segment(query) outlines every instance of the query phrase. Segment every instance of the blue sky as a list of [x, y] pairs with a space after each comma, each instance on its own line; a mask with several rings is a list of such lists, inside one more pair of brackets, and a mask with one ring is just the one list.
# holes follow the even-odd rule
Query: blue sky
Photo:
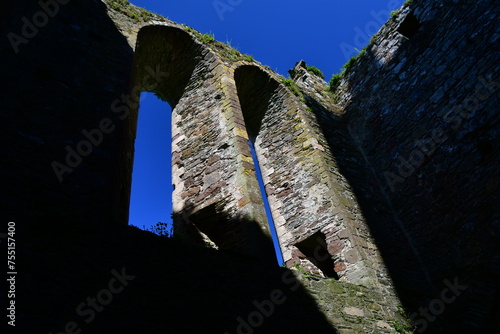
[[[368, 44], [370, 38], [389, 17], [391, 11], [400, 7], [405, 0], [359, 0], [355, 1], [323, 0], [302, 1], [292, 0], [283, 1], [245, 0], [192, 0], [176, 1], [154, 0], [133, 0], [132, 3], [164, 16], [179, 23], [184, 23], [203, 33], [212, 33], [217, 40], [228, 43], [243, 53], [251, 54], [258, 61], [287, 77], [287, 71], [302, 59], [323, 71], [327, 80], [342, 67], [347, 60]], [[132, 193], [129, 223], [140, 227], [153, 225], [160, 221], [166, 223], [170, 221], [171, 208], [170, 153], [170, 117], [171, 109], [167, 103], [159, 101], [151, 94], [143, 94], [140, 109], [133, 177]]]

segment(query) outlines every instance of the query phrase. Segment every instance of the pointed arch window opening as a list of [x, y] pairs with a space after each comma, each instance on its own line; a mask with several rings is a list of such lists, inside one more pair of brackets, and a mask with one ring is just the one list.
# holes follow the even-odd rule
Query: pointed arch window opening
[[250, 146], [252, 156], [255, 167], [256, 174], [259, 185], [261, 195], [264, 205], [268, 224], [272, 238], [276, 256], [279, 265], [283, 265], [284, 261], [280, 246], [276, 229], [272, 215], [262, 175], [255, 147], [255, 138], [252, 138], [247, 141]]
[[173, 190], [171, 166], [172, 154], [171, 149], [172, 144], [171, 129], [171, 119], [172, 109], [170, 105], [158, 98], [158, 94], [143, 92], [140, 99], [136, 136], [134, 147], [134, 158], [132, 176], [132, 184], [129, 209], [129, 225], [133, 225], [142, 229], [153, 230], [158, 222], [163, 223], [163, 232], [170, 232], [172, 227], [172, 194]]

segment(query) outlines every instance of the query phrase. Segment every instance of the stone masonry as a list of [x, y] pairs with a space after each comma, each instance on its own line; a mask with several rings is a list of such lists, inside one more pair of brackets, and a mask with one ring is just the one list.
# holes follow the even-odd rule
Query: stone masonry
[[[413, 318], [419, 322], [418, 330], [451, 331], [450, 323], [456, 321], [455, 332], [482, 332], [493, 318], [492, 311], [498, 303], [499, 226], [498, 221], [499, 150], [498, 134], [499, 78], [498, 47], [500, 6], [494, 1], [416, 1], [403, 7], [372, 39], [363, 56], [356, 60], [340, 82], [335, 93], [335, 101], [341, 108], [346, 129], [358, 152], [361, 167], [357, 172], [344, 163], [345, 174], [353, 186], [395, 285], [407, 308], [415, 311]], [[448, 288], [450, 281], [462, 287], [457, 298], [442, 310], [438, 307], [441, 294]], [[432, 309], [429, 322], [421, 310]]]
[[[500, 7], [492, 0], [410, 0], [384, 25], [358, 57], [352, 59], [333, 88], [308, 70], [304, 61], [298, 62], [287, 80], [256, 61], [188, 27], [150, 13], [122, 1], [57, 1], [59, 14], [32, 38], [14, 48], [8, 39], [2, 39], [0, 50], [4, 63], [0, 91], [6, 104], [0, 120], [4, 160], [0, 166], [2, 188], [10, 193], [2, 200], [1, 220], [18, 222], [20, 231], [64, 231], [74, 228], [99, 231], [126, 228], [127, 222], [140, 92], [154, 92], [172, 106], [173, 221], [175, 235], [195, 243], [213, 243], [221, 256], [230, 256], [262, 271], [274, 264], [274, 252], [255, 167], [258, 162], [286, 267], [295, 270], [321, 310], [340, 333], [395, 331], [398, 305], [404, 306], [420, 332], [487, 332], [493, 325], [498, 298], [498, 146], [498, 47]], [[21, 0], [16, 4], [1, 4], [2, 35], [22, 30], [22, 17], [41, 11], [35, 2]], [[446, 291], [456, 292], [453, 302], [442, 301]], [[251, 156], [254, 147], [257, 162]]]
[[[164, 97], [174, 108], [172, 117], [174, 205], [175, 233], [186, 233], [195, 238], [207, 237], [220, 248], [260, 258], [270, 257], [269, 229], [256, 176], [249, 140], [255, 147], [284, 258], [289, 267], [302, 263], [311, 270], [318, 270], [295, 245], [312, 236], [317, 240], [311, 240], [313, 248], [324, 242], [324, 247], [332, 262], [332, 275], [349, 282], [378, 287], [377, 272], [385, 277], [377, 252], [352, 193], [340, 172], [335, 172], [328, 146], [313, 115], [301, 100], [283, 85], [277, 76], [258, 64], [245, 61], [229, 62], [177, 25], [163, 23], [142, 28], [138, 36], [133, 81], [134, 88], [146, 81], [141, 90], [153, 91]], [[149, 75], [146, 68], [153, 68], [159, 71], [162, 82], [148, 82], [143, 77]], [[263, 246], [257, 246], [261, 237]]]

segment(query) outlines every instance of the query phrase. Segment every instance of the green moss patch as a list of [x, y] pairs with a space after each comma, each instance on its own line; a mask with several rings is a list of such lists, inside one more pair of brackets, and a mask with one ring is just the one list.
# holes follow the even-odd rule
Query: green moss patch
[[231, 62], [244, 61], [253, 62], [254, 60], [253, 56], [241, 53], [236, 49], [227, 44], [221, 42], [216, 40], [213, 34], [203, 34], [196, 30], [188, 26], [184, 26], [184, 30], [185, 30], [193, 35], [200, 41], [211, 48], [214, 51], [224, 58]]
[[127, 0], [105, 0], [108, 6], [114, 10], [132, 19], [137, 23], [143, 22], [147, 22], [153, 20], [157, 20], [162, 19], [162, 17], [147, 10], [133, 5]]

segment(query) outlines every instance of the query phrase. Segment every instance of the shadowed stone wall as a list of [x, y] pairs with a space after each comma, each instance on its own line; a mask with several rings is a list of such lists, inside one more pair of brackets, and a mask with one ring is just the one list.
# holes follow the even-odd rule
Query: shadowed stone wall
[[[114, 113], [112, 107], [117, 100], [121, 105], [121, 95], [128, 93], [133, 56], [133, 50], [107, 14], [105, 4], [99, 1], [73, 0], [59, 5], [57, 14], [51, 19], [36, 1], [2, 2], [0, 10], [1, 39], [0, 54], [2, 61], [0, 89], [3, 107], [0, 118], [1, 149], [4, 154], [0, 166], [2, 195], [0, 215], [2, 221], [16, 221], [21, 225], [45, 224], [49, 222], [90, 224], [98, 226], [114, 226], [127, 223], [128, 207], [120, 206], [127, 193], [116, 172], [118, 170], [121, 132], [121, 113]], [[34, 25], [33, 17], [49, 18]]]
[[[366, 176], [361, 176], [344, 164], [348, 178], [355, 187], [380, 250], [406, 306], [411, 309], [419, 330], [446, 330], [454, 322], [454, 331], [485, 331], [494, 316], [492, 310], [498, 306], [498, 276], [499, 232], [498, 217], [499, 153], [498, 128], [499, 51], [498, 47], [500, 6], [493, 1], [414, 1], [412, 6], [404, 6], [374, 37], [365, 54], [353, 63], [335, 91], [336, 101], [342, 108], [345, 126], [358, 151], [358, 161], [365, 165]], [[442, 302], [441, 295], [454, 285], [456, 294], [452, 302]], [[430, 310], [429, 317], [425, 317], [425, 310]]]
[[[316, 297], [321, 309], [341, 332], [372, 331], [391, 332], [398, 302], [394, 289], [419, 326], [430, 331], [486, 331], [493, 318], [498, 270], [498, 209], [498, 144], [498, 63], [498, 7], [491, 1], [415, 1], [395, 15], [377, 34], [363, 56], [353, 62], [332, 95], [323, 80], [309, 73], [302, 62], [291, 73], [298, 91], [267, 68], [216, 41], [202, 43], [197, 32], [162, 18], [153, 21], [132, 19], [98, 1], [73, 0], [59, 7], [59, 13], [17, 49], [6, 37], [2, 39], [3, 78], [0, 89], [5, 108], [1, 117], [4, 159], [0, 167], [2, 187], [7, 190], [0, 212], [4, 221], [16, 221], [32, 245], [24, 250], [24, 262], [45, 245], [34, 242], [32, 236], [57, 231], [72, 241], [64, 246], [78, 257], [86, 251], [72, 247], [80, 241], [77, 227], [99, 231], [126, 228], [140, 92], [154, 91], [172, 106], [174, 209], [175, 233], [196, 240], [212, 240], [222, 252], [205, 258], [240, 260], [259, 270], [275, 260], [249, 142], [255, 146], [286, 266], [300, 265], [313, 279], [304, 283]], [[22, 33], [24, 16], [31, 17], [42, 9], [35, 3], [0, 4], [1, 31]], [[444, 291], [457, 292], [453, 304], [441, 300]], [[33, 283], [29, 275], [20, 280], [27, 286]], [[432, 318], [428, 320], [421, 310], [431, 310]], [[216, 321], [213, 328], [227, 328]], [[122, 261], [123, 250], [114, 254]], [[185, 249], [172, 245], [173, 252]]]

